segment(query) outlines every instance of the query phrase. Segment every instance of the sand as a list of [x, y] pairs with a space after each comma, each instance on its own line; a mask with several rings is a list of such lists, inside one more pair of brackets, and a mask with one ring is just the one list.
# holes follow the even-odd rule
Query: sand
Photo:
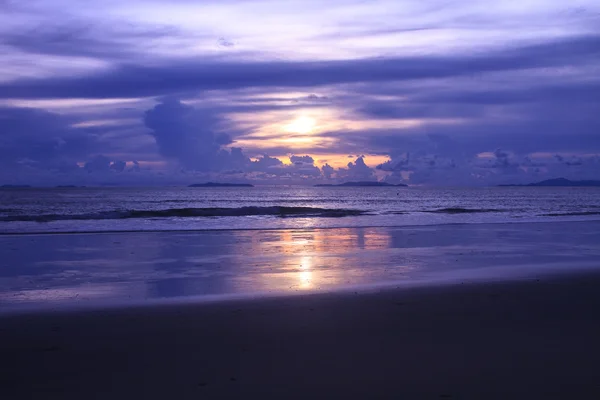
[[144, 399], [253, 398], [264, 399], [349, 398], [467, 399], [600, 398], [600, 221], [580, 223], [503, 224], [440, 226], [202, 232], [163, 232], [0, 236], [0, 399]]
[[600, 221], [580, 222], [445, 225], [433, 226], [240, 231], [95, 233], [86, 234], [0, 235], [0, 314], [13, 308], [105, 307], [111, 305], [169, 301], [193, 297], [232, 297], [250, 295], [275, 295], [337, 291], [348, 287], [390, 285], [403, 287], [444, 283], [502, 280], [517, 278], [537, 278], [556, 273], [596, 270], [600, 267]]
[[496, 399], [567, 398], [600, 399], [600, 274], [584, 273], [575, 275], [499, 283], [487, 283], [395, 289], [368, 293], [315, 294], [262, 299], [117, 308], [100, 310], [48, 312], [6, 316], [0, 319], [0, 399], [170, 399], [237, 398], [277, 399], [335, 398]]

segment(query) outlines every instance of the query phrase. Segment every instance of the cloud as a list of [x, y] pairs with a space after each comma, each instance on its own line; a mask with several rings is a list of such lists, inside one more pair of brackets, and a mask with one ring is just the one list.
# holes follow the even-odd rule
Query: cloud
[[402, 155], [378, 165], [376, 168], [377, 169], [390, 172], [397, 171], [410, 170], [410, 153], [406, 153], [405, 155]]
[[303, 156], [297, 156], [293, 155], [289, 157], [291, 162], [294, 164], [306, 164], [313, 165], [314, 163], [314, 159], [310, 156], [307, 155]]
[[54, 168], [63, 167], [67, 164], [73, 164], [78, 161], [97, 151], [101, 151], [103, 146], [97, 134], [90, 133], [84, 129], [76, 129], [71, 126], [73, 122], [70, 118], [43, 110], [31, 108], [7, 107], [0, 107], [0, 164], [25, 164], [42, 168]]
[[126, 162], [121, 160], [115, 160], [117, 161], [113, 161], [110, 166], [110, 169], [115, 171], [118, 172], [122, 172], [125, 170], [126, 166]]
[[7, 50], [23, 54], [41, 56], [50, 56], [76, 58], [93, 58], [107, 62], [134, 58], [141, 59], [145, 54], [156, 53], [157, 44], [168, 39], [172, 43], [197, 40], [198, 36], [187, 32], [185, 36], [182, 30], [176, 26], [160, 23], [145, 23], [129, 21], [114, 15], [98, 18], [98, 13], [78, 13], [83, 7], [79, 4], [73, 4], [70, 10], [66, 10], [69, 6], [50, 5], [50, 9], [45, 9], [44, 2], [15, 2], [12, 7], [6, 8], [13, 13], [10, 23], [0, 27], [0, 35]]
[[420, 79], [459, 77], [493, 72], [522, 70], [523, 69], [593, 64], [597, 62], [597, 54], [600, 49], [600, 36], [588, 35], [515, 48], [492, 51], [478, 55], [428, 56], [413, 56], [335, 61], [307, 61], [303, 62], [279, 61], [263, 62], [241, 61], [236, 62], [205, 59], [171, 60], [159, 59], [150, 64], [138, 65], [131, 63], [117, 65], [107, 70], [102, 70], [82, 76], [23, 79], [0, 83], [0, 97], [5, 98], [110, 98], [156, 96], [203, 90], [232, 89], [255, 87], [311, 87], [346, 83], [404, 81]]
[[410, 99], [409, 101], [381, 101], [367, 102], [355, 110], [367, 118], [386, 119], [410, 119], [433, 118], [470, 118], [481, 117], [485, 115], [485, 108], [461, 104], [437, 104], [419, 103], [418, 99], [414, 100]]
[[326, 163], [327, 164], [323, 165], [321, 169], [322, 171], [323, 176], [327, 179], [331, 179], [335, 171], [335, 169], [328, 164]]
[[91, 160], [85, 163], [84, 168], [88, 173], [97, 172], [107, 172], [110, 170], [111, 160], [107, 157], [102, 155], [98, 155]]
[[107, 156], [101, 155], [97, 155], [88, 161], [84, 164], [83, 169], [89, 173], [103, 174], [110, 173], [119, 173], [124, 171], [127, 163], [125, 161], [117, 160], [113, 160]]
[[175, 159], [185, 168], [192, 170], [204, 171], [243, 168], [250, 163], [249, 159], [242, 154], [241, 149], [235, 148], [229, 150], [223, 149], [223, 145], [232, 143], [232, 139], [227, 132], [222, 131], [226, 126], [226, 121], [219, 115], [213, 112], [195, 108], [187, 105], [176, 99], [164, 99], [153, 108], [144, 113], [144, 125], [151, 130], [151, 135], [155, 138], [160, 154], [169, 159]]
[[[378, 152], [385, 151], [392, 155], [408, 152], [415, 153], [420, 152], [460, 158], [469, 158], [483, 152], [492, 152], [499, 148], [521, 155], [539, 152], [600, 152], [600, 114], [591, 111], [597, 107], [597, 102], [582, 99], [558, 104], [553, 100], [540, 100], [529, 105], [491, 105], [481, 112], [482, 116], [465, 118], [463, 114], [449, 115], [447, 120], [439, 120], [436, 115], [429, 116], [425, 115], [414, 126], [405, 126], [398, 129], [370, 129], [345, 135], [347, 140], [369, 152]], [[419, 106], [427, 111], [428, 105], [423, 103]], [[387, 121], [387, 117], [377, 119]], [[401, 126], [402, 120], [397, 123]]]
[[252, 166], [251, 170], [262, 171], [267, 171], [268, 169], [279, 168], [283, 166], [282, 161], [274, 157], [271, 157], [266, 154], [251, 163], [251, 167]]
[[[3, 48], [0, 87], [0, 161], [4, 175], [53, 173], [98, 182], [105, 177], [147, 182], [181, 182], [187, 179], [249, 179], [267, 182], [299, 182], [381, 179], [428, 184], [493, 184], [505, 180], [524, 181], [551, 176], [592, 177], [598, 173], [600, 146], [600, 81], [598, 77], [600, 38], [597, 26], [597, 6], [590, 4], [585, 11], [566, 11], [555, 1], [541, 11], [532, 4], [522, 4], [517, 8], [492, 5], [483, 9], [472, 4], [421, 3], [402, 4], [335, 1], [327, 10], [316, 2], [293, 2], [284, 9], [256, 4], [249, 6], [236, 0], [197, 5], [182, 0], [177, 7], [133, 2], [119, 14], [109, 6], [58, 7], [42, 2], [0, 2]], [[213, 11], [249, 23], [223, 32], [220, 26], [201, 30], [189, 25], [180, 11], [192, 6], [210, 27]], [[279, 128], [302, 115], [309, 115], [317, 121], [308, 141]], [[340, 158], [353, 153], [351, 164], [338, 170], [326, 165], [317, 169], [313, 156], [332, 162], [331, 153]], [[390, 161], [371, 169], [359, 154], [389, 155]], [[277, 18], [281, 24], [267, 30], [253, 19], [258, 15]], [[301, 30], [289, 23], [301, 13], [315, 14]], [[269, 155], [290, 154], [290, 164]], [[320, 29], [323, 20], [331, 24], [328, 29]], [[343, 6], [344, 14], [331, 11]], [[398, 28], [397, 20], [409, 21]]]
[[[463, 104], [475, 106], [518, 104], [539, 102], [564, 104], [573, 101], [581, 102], [588, 101], [597, 101], [600, 95], [600, 82], [586, 79], [582, 81], [552, 82], [545, 82], [543, 76], [536, 81], [521, 80], [518, 86], [512, 85], [507, 87], [503, 85], [499, 87], [487, 87], [484, 91], [476, 85], [472, 87], [455, 87], [432, 91], [425, 91], [421, 94], [415, 93], [413, 99], [416, 103], [437, 104]], [[552, 81], [557, 80], [553, 76]]]
[[321, 170], [314, 165], [314, 160], [310, 155], [298, 156], [294, 155], [290, 156], [291, 165], [286, 165], [280, 160], [265, 154], [252, 162], [240, 147], [225, 148], [224, 145], [234, 143], [229, 134], [223, 131], [228, 129], [228, 122], [220, 115], [218, 111], [210, 108], [201, 109], [187, 105], [176, 99], [169, 98], [163, 100], [153, 108], [145, 112], [144, 123], [151, 130], [151, 134], [155, 139], [160, 153], [166, 158], [177, 161], [186, 169], [196, 171], [232, 173], [243, 174], [254, 173], [253, 178], [264, 178], [268, 176], [281, 178], [285, 176], [291, 179], [313, 178], [321, 176]]
[[[240, 147], [230, 146], [234, 141], [227, 132], [229, 122], [219, 113], [218, 109], [192, 107], [177, 99], [165, 98], [143, 114], [143, 121], [147, 129], [146, 134], [153, 138], [161, 155], [185, 169], [181, 171], [170, 170], [169, 174], [187, 174], [191, 177], [203, 172], [223, 175], [220, 179], [241, 179], [250, 178], [259, 180], [278, 179], [293, 182], [323, 178], [321, 170], [314, 165], [314, 158], [309, 155], [290, 155], [291, 164], [286, 165], [279, 159], [266, 154], [252, 162]], [[68, 174], [76, 182], [116, 182], [117, 174], [129, 171], [141, 171], [140, 164], [136, 161], [127, 169], [127, 162], [115, 155], [107, 154], [103, 151], [112, 147], [102, 139], [102, 131], [92, 126], [91, 133], [86, 129], [72, 128], [73, 124], [77, 119], [37, 109], [23, 108], [1, 108], [0, 113], [0, 151], [2, 162], [15, 171], [27, 169], [29, 178], [33, 179], [36, 169], [41, 177], [42, 171], [52, 170], [56, 173]], [[140, 176], [140, 183], [148, 181], [149, 175]], [[170, 175], [174, 181], [180, 181], [181, 177]], [[164, 181], [164, 177], [156, 176], [157, 181]], [[76, 164], [86, 160], [81, 168]], [[360, 159], [356, 170], [362, 168]], [[55, 180], [67, 179], [54, 176]], [[119, 177], [118, 182], [126, 182]]]
[[337, 173], [338, 178], [345, 180], [350, 180], [367, 181], [376, 180], [375, 172], [372, 168], [368, 167], [364, 161], [364, 156], [359, 156], [354, 162], [350, 162], [347, 164], [347, 168], [340, 168]]
[[312, 178], [321, 177], [322, 175], [321, 169], [314, 165], [314, 160], [311, 156], [307, 155], [303, 156], [295, 156], [293, 155], [289, 157], [292, 164], [285, 168], [294, 176], [298, 176], [306, 178]]
[[482, 165], [483, 167], [499, 169], [504, 170], [514, 170], [519, 167], [519, 163], [513, 160], [513, 155], [501, 149], [496, 149], [493, 153], [494, 157], [495, 157], [493, 161], [488, 165]]

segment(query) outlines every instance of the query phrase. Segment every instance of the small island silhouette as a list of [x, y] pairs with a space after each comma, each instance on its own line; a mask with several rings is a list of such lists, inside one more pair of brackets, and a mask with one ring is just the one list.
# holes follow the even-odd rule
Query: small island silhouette
[[316, 187], [406, 187], [409, 185], [403, 184], [392, 184], [385, 182], [361, 181], [356, 182], [347, 182], [340, 184], [321, 184], [313, 185]]
[[574, 181], [564, 178], [556, 178], [534, 183], [526, 184], [503, 184], [497, 186], [506, 187], [600, 187], [600, 181], [596, 180], [584, 180]]
[[192, 184], [187, 187], [253, 187], [255, 186], [251, 184], [241, 183], [226, 183], [206, 182], [208, 183]]

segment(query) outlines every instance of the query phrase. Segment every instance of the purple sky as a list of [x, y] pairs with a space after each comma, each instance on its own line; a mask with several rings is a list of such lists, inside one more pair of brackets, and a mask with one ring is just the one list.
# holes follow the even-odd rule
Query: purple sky
[[354, 180], [380, 180], [428, 185], [486, 185], [529, 182], [562, 176], [573, 179], [600, 179], [600, 3], [594, 0], [564, 2], [552, 0], [484, 1], [290, 0], [286, 1], [220, 0], [146, 0], [81, 2], [73, 0], [0, 0], [0, 184], [180, 184], [210, 180], [305, 184]]

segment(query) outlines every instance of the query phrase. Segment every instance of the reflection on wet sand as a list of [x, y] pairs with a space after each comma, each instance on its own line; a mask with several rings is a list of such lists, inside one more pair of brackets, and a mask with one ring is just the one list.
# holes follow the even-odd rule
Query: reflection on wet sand
[[[376, 254], [377, 250], [389, 248], [391, 241], [390, 231], [373, 228], [363, 228], [357, 229], [343, 228], [332, 230], [298, 231], [273, 231], [265, 232], [260, 239], [252, 242], [251, 254], [259, 255], [262, 262], [253, 272], [253, 278], [250, 282], [247, 277], [242, 277], [238, 283], [240, 290], [265, 291], [279, 291], [317, 290], [372, 281], [389, 269], [397, 273], [406, 272], [412, 268], [405, 265], [389, 265], [389, 255]], [[381, 268], [385, 262], [387, 266], [383, 271]], [[246, 231], [235, 234], [245, 235]]]
[[502, 276], [559, 268], [564, 265], [574, 268], [596, 262], [600, 254], [600, 223], [580, 223], [441, 226], [352, 228], [300, 230], [185, 232], [160, 232], [72, 235], [1, 236], [0, 241], [0, 306], [7, 307], [22, 304], [56, 304], [109, 301], [123, 303], [153, 299], [193, 296], [215, 296], [244, 294], [323, 291], [358, 285], [394, 284], [448, 280], [466, 280], [477, 277]]

